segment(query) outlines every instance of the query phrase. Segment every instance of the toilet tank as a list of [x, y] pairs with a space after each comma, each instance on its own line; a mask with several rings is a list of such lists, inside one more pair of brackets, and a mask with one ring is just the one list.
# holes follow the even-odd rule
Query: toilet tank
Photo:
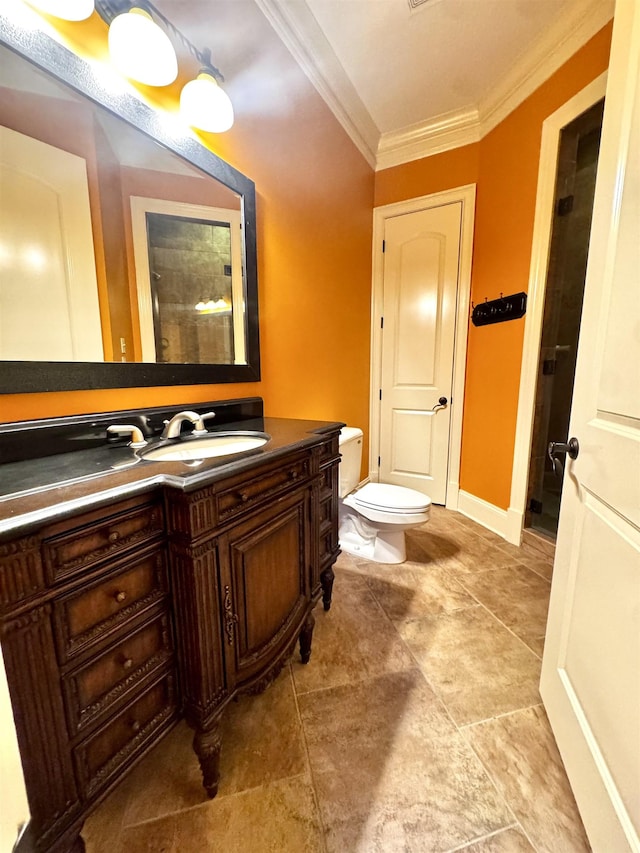
[[344, 497], [356, 488], [360, 481], [360, 475], [363, 440], [363, 432], [360, 428], [345, 427], [340, 431], [339, 448], [341, 456], [339, 479], [339, 491], [340, 497]]

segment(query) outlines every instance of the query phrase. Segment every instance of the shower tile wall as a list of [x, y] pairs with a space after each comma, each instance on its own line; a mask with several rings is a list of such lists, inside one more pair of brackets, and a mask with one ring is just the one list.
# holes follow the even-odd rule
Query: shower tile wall
[[231, 276], [224, 271], [231, 264], [229, 228], [225, 225], [187, 220], [159, 214], [148, 214], [148, 228], [150, 265], [159, 313], [158, 346], [158, 361], [178, 363], [208, 363], [225, 364], [234, 363], [232, 314], [200, 314], [193, 308], [198, 302], [223, 299], [232, 305]]

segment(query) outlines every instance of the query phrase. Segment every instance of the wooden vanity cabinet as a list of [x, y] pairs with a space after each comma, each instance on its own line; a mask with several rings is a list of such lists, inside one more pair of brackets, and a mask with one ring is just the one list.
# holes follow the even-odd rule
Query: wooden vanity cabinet
[[238, 691], [260, 691], [278, 674], [299, 639], [302, 661], [309, 661], [313, 623], [312, 609], [322, 594], [325, 608], [330, 606], [333, 563], [338, 555], [337, 531], [338, 433], [334, 429], [319, 444], [261, 459], [247, 469], [189, 492], [170, 487], [91, 510], [0, 545], [0, 633], [32, 818], [18, 849], [52, 853], [84, 850], [79, 831], [89, 811], [183, 714], [195, 731], [194, 744], [209, 797], [217, 792], [220, 747], [219, 722], [226, 705]]
[[87, 811], [178, 718], [179, 710], [162, 494], [157, 493], [119, 502], [40, 529], [34, 534], [0, 545], [0, 635], [32, 819], [19, 849], [46, 851], [82, 850], [78, 835]]

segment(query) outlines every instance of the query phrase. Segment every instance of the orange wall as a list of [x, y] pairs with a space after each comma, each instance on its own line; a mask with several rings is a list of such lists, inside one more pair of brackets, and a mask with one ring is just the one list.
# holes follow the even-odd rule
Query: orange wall
[[[255, 5], [222, 0], [216, 4], [216, 14], [229, 56], [233, 55], [239, 67], [235, 72], [230, 61], [218, 60], [228, 80], [236, 114], [235, 128], [223, 136], [201, 135], [205, 144], [256, 182], [262, 381], [258, 383], [11, 395], [0, 396], [0, 421], [8, 421], [121, 408], [193, 402], [253, 395], [264, 396], [266, 414], [276, 416], [346, 420], [366, 428], [368, 422], [371, 244], [374, 174]], [[104, 50], [103, 24], [94, 17], [86, 24], [56, 24], [60, 30], [77, 40], [78, 48], [93, 39], [97, 52]], [[165, 97], [166, 106], [175, 108], [175, 87]]]
[[[383, 205], [475, 182], [477, 191], [471, 300], [475, 302], [527, 290], [531, 251], [542, 124], [546, 118], [607, 68], [612, 28], [609, 24], [603, 29], [479, 143], [379, 172], [376, 176], [375, 205]], [[463, 490], [505, 510], [509, 506], [524, 326], [523, 319], [485, 327], [469, 326], [460, 485]]]

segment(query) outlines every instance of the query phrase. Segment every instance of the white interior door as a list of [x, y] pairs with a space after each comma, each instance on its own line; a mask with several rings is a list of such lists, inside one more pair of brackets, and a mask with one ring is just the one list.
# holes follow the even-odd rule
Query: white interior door
[[[458, 288], [462, 203], [457, 202], [389, 218], [385, 224], [382, 353], [380, 412], [379, 477], [381, 481], [413, 488], [426, 494], [436, 503], [445, 504], [446, 497], [457, 292]], [[440, 398], [446, 398], [446, 403], [439, 405]]]
[[4, 360], [84, 361], [104, 361], [86, 166], [84, 159], [7, 128], [0, 126], [0, 208], [1, 230], [0, 255], [0, 358]]
[[640, 289], [637, 281], [640, 265], [640, 4], [635, 0], [618, 0], [608, 81], [570, 431], [580, 442], [578, 459], [569, 462], [564, 485], [541, 684], [541, 692], [594, 853], [640, 851], [640, 333]]

